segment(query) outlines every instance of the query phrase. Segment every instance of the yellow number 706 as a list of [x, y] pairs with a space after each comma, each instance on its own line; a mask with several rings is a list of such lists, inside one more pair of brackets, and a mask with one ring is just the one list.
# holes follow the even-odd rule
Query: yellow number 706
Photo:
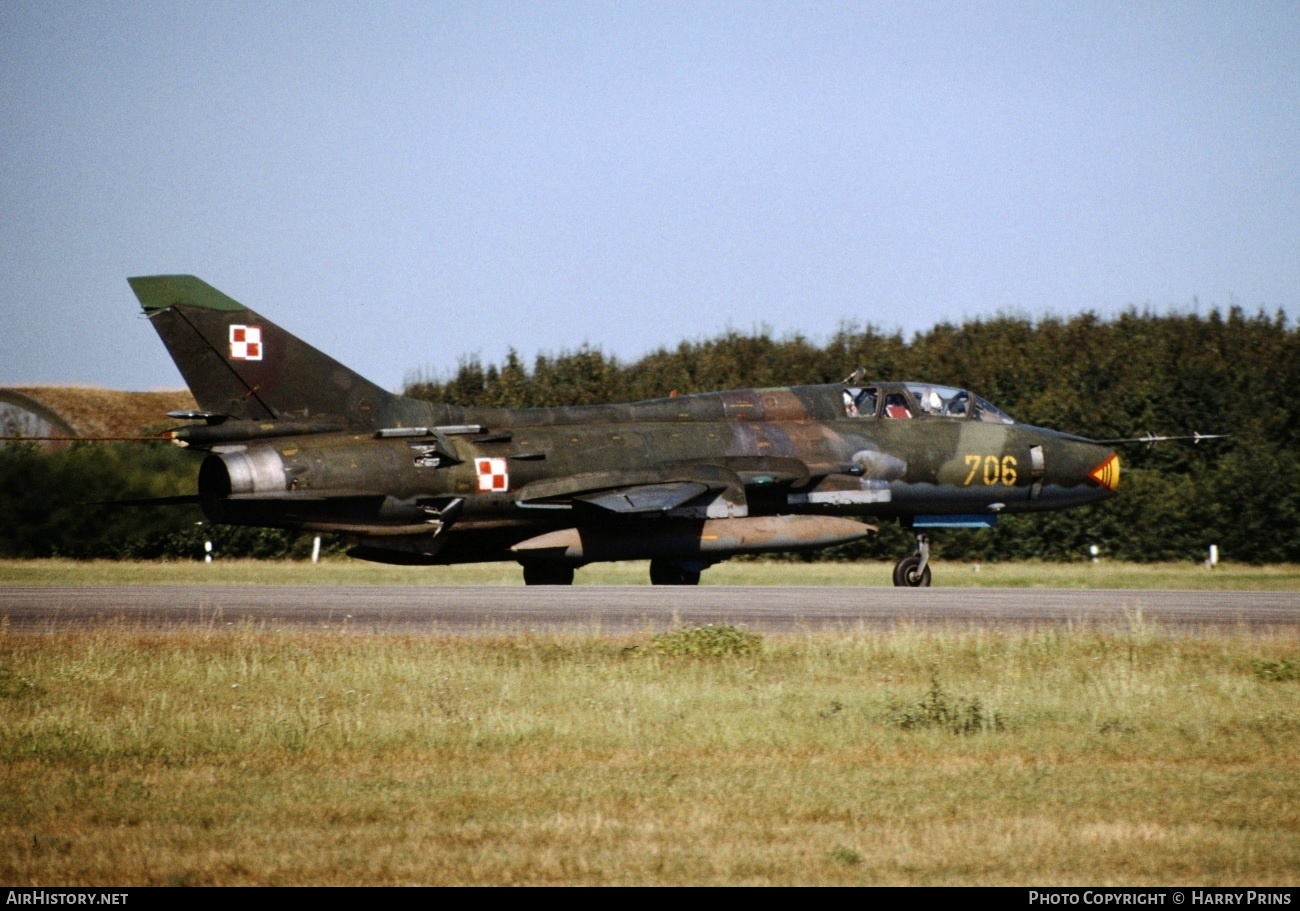
[[1008, 454], [1000, 459], [994, 455], [985, 455], [969, 454], [964, 457], [964, 462], [970, 470], [963, 483], [965, 485], [971, 485], [978, 475], [984, 484], [990, 486], [1000, 484], [1013, 487], [1017, 479], [1017, 460]]

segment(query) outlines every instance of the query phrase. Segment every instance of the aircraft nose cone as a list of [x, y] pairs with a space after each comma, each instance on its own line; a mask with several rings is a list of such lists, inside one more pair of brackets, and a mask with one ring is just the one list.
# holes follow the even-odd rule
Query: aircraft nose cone
[[1054, 509], [1098, 503], [1115, 495], [1120, 481], [1120, 458], [1109, 446], [1078, 438], [1057, 439], [1055, 446], [1045, 446], [1044, 458], [1045, 476], [1041, 487], [1033, 498], [1037, 509]]
[[1111, 452], [1107, 458], [1088, 472], [1087, 477], [1113, 494], [1119, 486], [1120, 476], [1120, 460], [1117, 453]]

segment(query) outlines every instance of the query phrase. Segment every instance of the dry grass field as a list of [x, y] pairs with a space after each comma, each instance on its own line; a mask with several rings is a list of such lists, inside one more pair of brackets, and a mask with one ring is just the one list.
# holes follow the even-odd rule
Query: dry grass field
[[1060, 884], [1297, 885], [1300, 874], [1300, 634], [1179, 636], [1135, 618], [1118, 628], [975, 632], [905, 629], [879, 634], [766, 637], [725, 628], [629, 637], [449, 637], [280, 632], [249, 626], [227, 630], [147, 632], [123, 628], [41, 637], [0, 630], [0, 876], [9, 885], [460, 884]]

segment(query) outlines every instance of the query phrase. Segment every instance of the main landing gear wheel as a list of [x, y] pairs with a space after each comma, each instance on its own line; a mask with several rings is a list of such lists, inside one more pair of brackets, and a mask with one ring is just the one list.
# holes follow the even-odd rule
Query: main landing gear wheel
[[897, 587], [931, 587], [931, 571], [928, 564], [929, 554], [928, 537], [923, 534], [917, 534], [917, 552], [901, 559], [895, 565], [893, 573], [893, 584]]
[[556, 562], [545, 562], [543, 563], [528, 563], [523, 565], [523, 576], [525, 585], [571, 585], [574, 579], [575, 571], [573, 566], [569, 564]]
[[650, 579], [652, 585], [698, 585], [701, 573], [673, 562], [652, 559], [650, 563]]

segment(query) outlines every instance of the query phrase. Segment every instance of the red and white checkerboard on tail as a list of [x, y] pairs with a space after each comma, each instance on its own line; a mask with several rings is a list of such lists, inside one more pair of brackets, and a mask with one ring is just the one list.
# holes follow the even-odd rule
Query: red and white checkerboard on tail
[[479, 458], [475, 460], [478, 479], [478, 488], [480, 492], [500, 492], [509, 490], [509, 483], [506, 459], [502, 458]]
[[231, 325], [229, 329], [230, 349], [230, 359], [235, 360], [245, 360], [260, 361], [263, 357], [262, 330], [260, 326], [238, 325]]

